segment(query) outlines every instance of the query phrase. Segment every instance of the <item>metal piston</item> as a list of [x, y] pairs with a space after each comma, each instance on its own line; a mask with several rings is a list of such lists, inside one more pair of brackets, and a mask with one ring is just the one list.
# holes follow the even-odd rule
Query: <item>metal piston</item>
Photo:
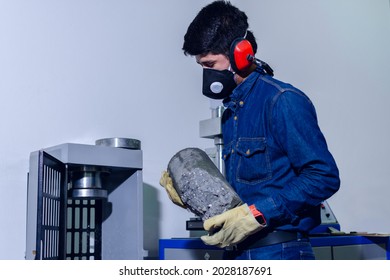
[[107, 198], [107, 191], [102, 186], [102, 180], [103, 176], [107, 176], [109, 174], [109, 170], [105, 168], [93, 166], [82, 166], [71, 171], [71, 186], [69, 190], [70, 193], [69, 196], [74, 199], [102, 199]]
[[[69, 196], [74, 199], [102, 199], [107, 198], [108, 194], [107, 190], [103, 188], [102, 179], [110, 174], [109, 169], [97, 166], [82, 166], [79, 168], [72, 168], [71, 173], [71, 185], [69, 191]], [[115, 137], [113, 138], [105, 138], [96, 140], [95, 143], [96, 146], [112, 147], [119, 148], [134, 150], [140, 150], [141, 146], [141, 142], [136, 139]]]

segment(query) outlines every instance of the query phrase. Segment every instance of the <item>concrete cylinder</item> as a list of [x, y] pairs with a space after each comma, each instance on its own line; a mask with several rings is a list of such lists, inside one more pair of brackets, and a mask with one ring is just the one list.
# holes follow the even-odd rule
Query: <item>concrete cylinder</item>
[[198, 216], [203, 220], [222, 213], [244, 203], [226, 180], [213, 162], [203, 150], [196, 148], [187, 148], [176, 153], [168, 163], [168, 172], [173, 181], [173, 185], [183, 202], [188, 208], [192, 212]]

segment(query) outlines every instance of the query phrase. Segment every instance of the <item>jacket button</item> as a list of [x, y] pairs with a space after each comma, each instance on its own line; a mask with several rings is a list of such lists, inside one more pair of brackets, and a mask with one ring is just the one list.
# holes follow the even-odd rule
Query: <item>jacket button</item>
[[243, 107], [244, 103], [244, 101], [240, 101], [239, 104], [240, 107]]
[[238, 118], [238, 116], [234, 116], [234, 120], [237, 120]]
[[248, 155], [250, 154], [250, 150], [249, 148], [246, 152], [247, 156]]

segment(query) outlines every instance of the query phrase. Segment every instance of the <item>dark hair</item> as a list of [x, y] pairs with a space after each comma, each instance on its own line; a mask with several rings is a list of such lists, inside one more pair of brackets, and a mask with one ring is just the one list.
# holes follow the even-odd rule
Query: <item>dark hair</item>
[[246, 39], [250, 42], [255, 53], [257, 50], [257, 46], [255, 38], [252, 32], [247, 30], [249, 27], [246, 14], [235, 7], [228, 1], [215, 1], [205, 7], [201, 10], [190, 24], [184, 37], [183, 51], [185, 55], [197, 55], [209, 53], [218, 54], [224, 54], [228, 56], [231, 44], [236, 38], [243, 37], [247, 34]]

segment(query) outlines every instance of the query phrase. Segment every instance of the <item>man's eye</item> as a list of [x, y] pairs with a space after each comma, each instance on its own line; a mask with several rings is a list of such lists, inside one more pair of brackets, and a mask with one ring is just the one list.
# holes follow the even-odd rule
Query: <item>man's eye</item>
[[213, 68], [215, 64], [216, 63], [204, 63], [203, 66], [209, 68]]

